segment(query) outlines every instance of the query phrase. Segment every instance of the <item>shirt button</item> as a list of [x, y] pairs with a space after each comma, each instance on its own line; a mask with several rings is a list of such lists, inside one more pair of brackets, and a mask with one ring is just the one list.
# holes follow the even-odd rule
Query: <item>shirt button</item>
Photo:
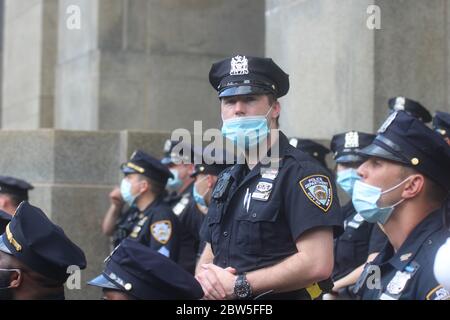
[[253, 213], [252, 216], [254, 218], [256, 218], [256, 213]]
[[228, 236], [228, 232], [224, 231], [226, 232], [223, 232], [223, 236], [226, 237]]

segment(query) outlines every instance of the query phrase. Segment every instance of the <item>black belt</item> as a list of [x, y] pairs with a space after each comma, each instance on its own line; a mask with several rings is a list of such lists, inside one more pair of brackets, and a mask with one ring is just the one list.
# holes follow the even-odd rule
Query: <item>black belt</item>
[[258, 296], [252, 298], [258, 300], [318, 300], [322, 298], [323, 294], [330, 292], [333, 287], [333, 282], [330, 278], [325, 280], [315, 283], [309, 287], [294, 291], [279, 293], [271, 293], [261, 294]]

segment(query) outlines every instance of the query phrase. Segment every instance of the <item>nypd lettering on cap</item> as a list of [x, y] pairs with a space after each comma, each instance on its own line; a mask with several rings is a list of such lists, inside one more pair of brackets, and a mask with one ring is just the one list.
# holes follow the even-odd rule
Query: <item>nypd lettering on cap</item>
[[323, 175], [313, 175], [305, 178], [298, 182], [301, 188], [310, 201], [325, 212], [329, 210], [332, 204], [333, 199], [333, 195], [332, 186], [330, 181], [328, 177]]
[[405, 97], [397, 97], [395, 101], [395, 105], [393, 106], [393, 110], [396, 111], [404, 111], [405, 109], [405, 104], [406, 102]]
[[398, 113], [399, 112], [394, 112], [388, 117], [378, 130], [377, 133], [384, 133], [386, 130], [391, 124], [395, 119]]
[[354, 131], [350, 131], [352, 132], [347, 132], [345, 135], [345, 141], [344, 148], [359, 148], [359, 136], [358, 132]]
[[231, 59], [231, 62], [230, 75], [244, 75], [249, 73], [248, 66], [248, 59], [244, 56], [237, 55]]
[[289, 144], [296, 148], [298, 144], [298, 142], [299, 142], [297, 138], [292, 138], [289, 140]]

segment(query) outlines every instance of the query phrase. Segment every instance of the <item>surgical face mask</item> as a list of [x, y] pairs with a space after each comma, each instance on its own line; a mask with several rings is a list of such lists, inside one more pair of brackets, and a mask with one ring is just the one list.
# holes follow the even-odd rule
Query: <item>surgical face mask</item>
[[131, 207], [134, 203], [137, 197], [137, 195], [133, 195], [131, 191], [131, 187], [132, 187], [131, 183], [126, 179], [124, 177], [121, 182], [120, 189], [121, 195], [125, 202]]
[[179, 178], [179, 175], [178, 170], [172, 168], [170, 171], [173, 174], [174, 178], [169, 178], [167, 182], [166, 188], [170, 191], [178, 191], [181, 187], [183, 185], [183, 181]]
[[434, 274], [438, 283], [444, 286], [445, 289], [450, 290], [450, 238], [448, 238], [445, 244], [440, 247], [436, 255], [434, 265]]
[[336, 180], [339, 186], [351, 197], [352, 197], [354, 185], [356, 181], [360, 180], [361, 178], [358, 174], [356, 169], [350, 168], [348, 169], [342, 170], [337, 172], [337, 180]]
[[272, 106], [265, 115], [257, 116], [251, 116], [239, 117], [226, 120], [223, 120], [222, 135], [226, 138], [232, 141], [241, 148], [247, 150], [256, 146], [262, 142], [267, 138], [269, 131], [267, 116], [271, 112]]
[[197, 184], [198, 183], [206, 179], [207, 177], [206, 175], [204, 178], [200, 180], [195, 184], [194, 183], [193, 191], [193, 195], [195, 202], [201, 206], [206, 207], [208, 207], [205, 200], [205, 196], [209, 189], [209, 187], [206, 191], [202, 196], [198, 191], [196, 186]]
[[402, 199], [394, 204], [390, 206], [380, 208], [377, 203], [383, 194], [385, 194], [397, 188], [409, 179], [409, 177], [404, 180], [395, 186], [384, 191], [380, 188], [367, 184], [359, 180], [355, 182], [354, 187], [352, 198], [352, 202], [356, 211], [367, 221], [372, 223], [378, 222], [382, 224], [385, 224], [391, 215], [395, 207], [404, 201], [406, 199]]
[[20, 274], [22, 272], [18, 269], [0, 269], [0, 300], [12, 300], [13, 298], [13, 293], [11, 288], [10, 285], [11, 280], [10, 275], [11, 272], [16, 272]]

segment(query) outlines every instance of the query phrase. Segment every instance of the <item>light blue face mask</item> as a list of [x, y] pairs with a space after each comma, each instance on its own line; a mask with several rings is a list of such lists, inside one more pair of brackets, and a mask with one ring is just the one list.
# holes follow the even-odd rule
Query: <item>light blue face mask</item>
[[123, 199], [130, 207], [133, 206], [134, 203], [137, 197], [137, 195], [132, 195], [131, 190], [132, 185], [131, 184], [128, 180], [124, 178], [121, 182], [120, 189], [121, 195]]
[[[202, 195], [197, 191], [196, 184], [194, 184], [193, 191], [193, 195], [195, 202], [201, 206], [206, 207], [208, 207], [205, 200], [205, 196], [208, 191], [207, 189], [204, 195]], [[198, 183], [206, 179], [207, 177], [207, 176], [197, 182]]]
[[267, 116], [272, 108], [271, 106], [265, 116], [253, 116], [239, 117], [226, 120], [223, 120], [222, 135], [226, 138], [232, 141], [241, 148], [247, 150], [253, 148], [262, 142], [267, 138], [269, 131]]
[[354, 185], [356, 181], [360, 180], [361, 178], [358, 174], [356, 169], [350, 168], [348, 169], [342, 170], [337, 172], [337, 180], [336, 180], [339, 186], [351, 197], [352, 197]]
[[404, 180], [395, 186], [387, 190], [383, 191], [379, 188], [365, 183], [359, 180], [355, 182], [353, 191], [352, 202], [356, 210], [364, 219], [370, 223], [378, 222], [382, 224], [385, 224], [391, 215], [395, 207], [404, 201], [406, 199], [402, 199], [394, 204], [390, 206], [382, 208], [378, 207], [377, 203], [382, 195], [387, 193], [397, 188], [401, 185], [408, 180], [409, 177]]
[[166, 188], [170, 191], [178, 191], [181, 187], [183, 185], [183, 181], [179, 178], [178, 170], [174, 169], [169, 169], [172, 174], [173, 174], [174, 178], [169, 178], [167, 182]]

